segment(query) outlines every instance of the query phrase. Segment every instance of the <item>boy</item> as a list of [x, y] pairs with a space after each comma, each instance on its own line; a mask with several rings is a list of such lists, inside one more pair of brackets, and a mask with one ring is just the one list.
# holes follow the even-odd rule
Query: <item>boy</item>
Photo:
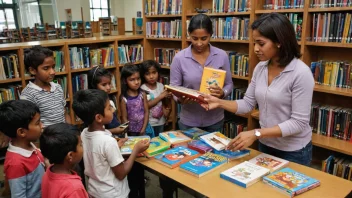
[[71, 123], [70, 117], [65, 111], [66, 102], [63, 91], [60, 85], [52, 82], [55, 76], [55, 61], [53, 55], [53, 53], [50, 49], [39, 46], [35, 46], [29, 49], [26, 49], [24, 57], [24, 61], [25, 67], [28, 72], [35, 77], [34, 81], [29, 83], [23, 90], [20, 97], [22, 99], [28, 100], [38, 105], [41, 112], [41, 119], [43, 123], [44, 127], [46, 127], [53, 124], [66, 122]]
[[47, 170], [43, 177], [42, 184], [42, 197], [45, 198], [59, 197], [72, 198], [77, 197], [84, 198], [88, 198], [88, 195], [83, 185], [80, 177], [73, 170], [74, 166], [80, 162], [83, 155], [83, 151], [81, 139], [79, 135], [80, 133], [78, 129], [71, 125], [63, 123], [56, 124], [46, 127], [40, 139], [40, 149], [42, 150], [43, 154], [50, 162], [52, 165]]
[[80, 117], [89, 127], [83, 130], [81, 137], [83, 145], [84, 153], [85, 174], [89, 177], [88, 184], [88, 195], [95, 197], [105, 197], [124, 198], [128, 197], [129, 189], [126, 176], [130, 170], [138, 154], [146, 150], [149, 146], [149, 141], [141, 141], [136, 144], [132, 153], [128, 159], [124, 162], [124, 159], [121, 154], [117, 141], [112, 137], [112, 133], [107, 130], [105, 130], [104, 125], [110, 123], [113, 117], [113, 110], [109, 102], [108, 94], [101, 90], [94, 89], [78, 91], [74, 96], [73, 105], [73, 109], [79, 118]]
[[29, 197], [34, 198], [41, 197], [41, 181], [45, 171], [44, 158], [39, 149], [37, 149], [33, 143], [39, 139], [43, 128], [40, 118], [40, 112], [38, 107], [30, 101], [22, 100], [13, 100], [5, 102], [0, 105], [0, 130], [11, 139], [5, 158], [4, 168], [5, 178], [9, 183], [11, 193], [11, 197], [22, 198]]

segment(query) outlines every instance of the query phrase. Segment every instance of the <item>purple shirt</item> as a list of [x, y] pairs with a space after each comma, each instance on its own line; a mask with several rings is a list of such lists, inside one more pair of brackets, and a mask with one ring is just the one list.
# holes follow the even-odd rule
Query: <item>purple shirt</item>
[[[172, 85], [182, 86], [188, 88], [199, 90], [203, 71], [203, 66], [196, 61], [193, 57], [191, 50], [191, 46], [187, 47], [189, 48], [184, 49], [175, 55], [171, 65], [171, 69], [170, 74], [171, 78], [170, 83]], [[209, 111], [207, 111], [197, 103], [192, 104], [186, 104], [181, 106], [180, 120], [183, 124], [194, 127], [205, 127], [210, 126], [220, 121], [224, 118], [224, 110], [219, 108]], [[226, 77], [223, 90], [226, 98], [232, 91], [233, 85], [230, 68], [229, 58], [225, 51], [210, 45], [210, 53], [205, 63], [205, 67], [209, 66], [216, 69], [221, 69], [226, 70]]]
[[278, 125], [282, 132], [282, 137], [272, 138], [266, 138], [260, 139], [260, 142], [268, 146], [285, 151], [293, 151], [301, 149], [311, 141], [312, 135], [312, 131], [309, 125], [311, 105], [314, 86], [314, 80], [311, 72], [309, 68], [305, 63], [298, 59], [294, 58], [277, 77], [273, 79], [272, 83], [268, 87], [268, 69], [267, 67], [268, 61], [263, 61], [258, 63], [254, 70], [253, 76], [246, 92], [244, 99], [240, 100], [237, 100], [238, 105], [238, 109], [237, 113], [242, 114], [251, 111], [258, 102], [260, 114], [260, 124], [261, 128], [270, 128]]

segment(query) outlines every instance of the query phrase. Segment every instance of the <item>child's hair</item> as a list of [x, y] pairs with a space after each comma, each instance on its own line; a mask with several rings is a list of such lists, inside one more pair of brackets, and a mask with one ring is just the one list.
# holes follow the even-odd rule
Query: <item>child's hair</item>
[[43, 63], [45, 58], [54, 56], [53, 55], [53, 53], [50, 49], [37, 45], [39, 46], [34, 46], [31, 48], [25, 49], [24, 52], [24, 62], [26, 70], [29, 71], [30, 66], [31, 67], [36, 70], [37, 70], [38, 66], [42, 64]]
[[74, 126], [69, 124], [63, 123], [51, 125], [45, 128], [43, 133], [40, 138], [40, 148], [44, 156], [49, 159], [51, 164], [63, 164], [64, 160], [68, 153], [72, 151], [76, 152], [77, 145], [79, 141], [78, 139], [81, 132]]
[[111, 79], [112, 78], [111, 73], [107, 70], [101, 67], [97, 66], [98, 67], [93, 67], [88, 73], [88, 88], [91, 89], [97, 89], [97, 85], [100, 83], [102, 77], [107, 77]]
[[144, 77], [144, 76], [148, 71], [150, 68], [154, 67], [159, 74], [161, 68], [160, 64], [153, 60], [145, 60], [147, 61], [143, 61], [140, 68], [141, 68], [141, 73], [140, 73], [143, 83], [147, 82], [146, 81]]
[[131, 76], [132, 75], [137, 72], [141, 74], [140, 69], [137, 65], [129, 64], [125, 64], [121, 71], [121, 84], [122, 96], [127, 97], [127, 92], [129, 88], [127, 84], [127, 78]]
[[95, 116], [98, 114], [105, 116], [104, 113], [105, 105], [109, 98], [107, 93], [101, 90], [95, 89], [89, 89], [87, 90], [81, 90], [75, 93], [74, 95], [73, 102], [73, 106], [72, 106], [74, 111], [80, 119], [82, 119], [84, 123], [88, 125], [92, 124], [95, 119]]
[[205, 29], [211, 36], [213, 33], [213, 29], [212, 22], [209, 16], [208, 16], [204, 14], [198, 14], [194, 16], [193, 16], [190, 21], [188, 29], [188, 32], [191, 33], [195, 30], [198, 29]]
[[12, 101], [7, 101], [1, 104], [0, 107], [0, 131], [2, 132], [7, 136], [11, 138], [16, 138], [17, 136], [17, 130], [20, 128], [28, 129], [29, 124], [32, 120], [36, 113], [40, 113], [40, 111], [38, 107], [33, 103], [29, 101], [25, 100], [10, 100]]

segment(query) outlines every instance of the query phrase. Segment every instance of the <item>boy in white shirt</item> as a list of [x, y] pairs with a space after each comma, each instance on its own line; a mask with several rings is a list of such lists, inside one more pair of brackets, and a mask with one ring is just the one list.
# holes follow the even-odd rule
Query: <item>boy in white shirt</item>
[[113, 117], [113, 111], [107, 94], [103, 91], [95, 89], [78, 91], [74, 96], [73, 109], [79, 118], [80, 117], [88, 126], [81, 134], [84, 152], [83, 157], [85, 168], [84, 174], [89, 177], [88, 182], [88, 194], [96, 198], [101, 197], [105, 197], [124, 198], [128, 197], [129, 191], [128, 183], [126, 177], [132, 166], [138, 154], [146, 150], [149, 146], [149, 141], [141, 141], [136, 144], [132, 153], [129, 158], [125, 161], [120, 152], [118, 144], [115, 138], [113, 138], [111, 132], [107, 130], [105, 130], [104, 125], [110, 123]]

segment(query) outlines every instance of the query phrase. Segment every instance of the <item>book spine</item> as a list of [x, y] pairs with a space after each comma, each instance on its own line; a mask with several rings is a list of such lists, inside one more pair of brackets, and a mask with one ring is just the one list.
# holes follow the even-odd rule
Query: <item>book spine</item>
[[237, 185], [238, 185], [244, 188], [247, 188], [247, 185], [244, 183], [237, 180], [231, 178], [221, 173], [220, 175], [220, 179], [221, 178], [236, 184]]

